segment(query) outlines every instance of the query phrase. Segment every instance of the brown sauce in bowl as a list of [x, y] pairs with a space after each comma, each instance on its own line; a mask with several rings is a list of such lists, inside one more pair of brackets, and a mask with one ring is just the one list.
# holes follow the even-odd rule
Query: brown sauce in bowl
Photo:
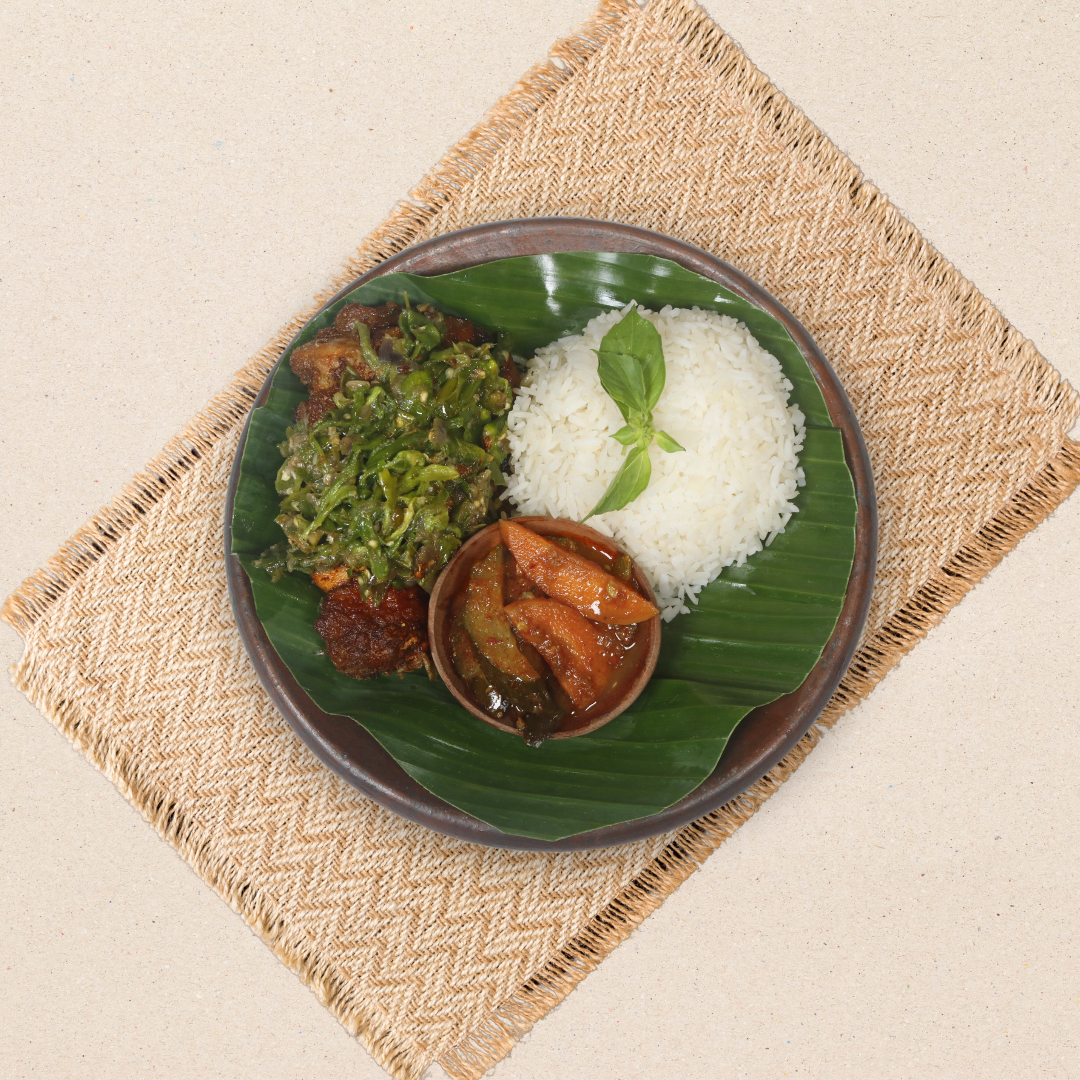
[[[456, 558], [452, 586], [437, 602], [446, 612], [443, 628], [446, 650], [438, 669], [464, 705], [496, 726], [518, 732], [533, 746], [550, 737], [567, 737], [593, 730], [625, 708], [644, 685], [643, 670], [655, 664], [659, 630], [658, 616], [640, 622], [612, 624], [584, 617], [579, 609], [549, 598], [549, 592], [527, 575], [507, 545], [497, 540]], [[602, 570], [610, 593], [632, 591], [634, 602], [652, 605], [636, 578], [633, 563], [613, 543], [586, 527], [543, 519], [527, 519], [546, 522], [541, 538]], [[548, 530], [565, 524], [575, 535], [557, 535]], [[443, 669], [448, 660], [456, 679]]]

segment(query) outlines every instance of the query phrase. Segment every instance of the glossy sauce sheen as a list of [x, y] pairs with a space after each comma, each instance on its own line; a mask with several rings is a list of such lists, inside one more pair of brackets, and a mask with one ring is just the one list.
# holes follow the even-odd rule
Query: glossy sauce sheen
[[[454, 655], [454, 667], [467, 684], [473, 702], [486, 712], [514, 723], [530, 743], [538, 743], [554, 732], [570, 732], [588, 725], [593, 718], [615, 706], [646, 660], [646, 637], [640, 624], [611, 625], [588, 619], [590, 655], [599, 670], [588, 670], [586, 676], [572, 681], [573, 696], [559, 683], [546, 659], [556, 663], [578, 650], [569, 649], [564, 641], [543, 631], [543, 627], [531, 626], [532, 643], [524, 639], [515, 625], [514, 629], [521, 651], [542, 675], [547, 693], [557, 712], [546, 716], [515, 706], [513, 693], [505, 693], [505, 685], [493, 689], [477, 676], [475, 664], [470, 661], [467, 672], [458, 661], [463, 651], [459, 646]], [[557, 629], [559, 617], [581, 619], [577, 611], [560, 603], [561, 612], [542, 610], [550, 602], [539, 586], [522, 572], [520, 565], [506, 546], [500, 544], [503, 564], [502, 601], [521, 622], [530, 614], [554, 616]], [[620, 579], [620, 586], [637, 596], [633, 581], [628, 557], [612, 558], [610, 552], [582, 540], [549, 536], [544, 538]], [[471, 574], [464, 588], [453, 600], [449, 627], [451, 639], [467, 637], [463, 615]]]
[[563, 543], [555, 543], [512, 521], [502, 520], [499, 525], [504, 544], [513, 554], [524, 574], [537, 583], [547, 596], [569, 605], [591, 620], [611, 624], [634, 624], [651, 618], [657, 614], [655, 606], [643, 598], [627, 583], [631, 578], [628, 557], [620, 556], [615, 562], [625, 562], [626, 573], [619, 575], [605, 556], [605, 567], [598, 569], [598, 560], [588, 557]]

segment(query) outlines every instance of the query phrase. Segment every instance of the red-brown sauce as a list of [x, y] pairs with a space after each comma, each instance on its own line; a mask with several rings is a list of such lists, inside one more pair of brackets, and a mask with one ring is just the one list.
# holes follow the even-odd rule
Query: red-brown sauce
[[[566, 733], [586, 727], [596, 718], [616, 707], [646, 661], [648, 640], [643, 624], [612, 625], [589, 620], [590, 639], [599, 648], [600, 668], [606, 668], [603, 687], [591, 702], [576, 705], [542, 654], [552, 655], [555, 663], [564, 642], [550, 637], [537, 646], [525, 639], [511, 621], [488, 631], [467, 619], [466, 598], [474, 570], [483, 562], [501, 561], [501, 599], [503, 608], [521, 601], [547, 599], [542, 589], [522, 572], [510, 550], [500, 543], [496, 549], [473, 563], [461, 589], [450, 599], [449, 635], [454, 669], [468, 687], [469, 697], [483, 711], [520, 731], [528, 743], [536, 745], [557, 732]], [[547, 535], [543, 538], [595, 563], [640, 596], [629, 557], [583, 539]], [[515, 644], [539, 678], [535, 682], [511, 677], [488, 659], [483, 649], [498, 660], [499, 639], [509, 628]]]

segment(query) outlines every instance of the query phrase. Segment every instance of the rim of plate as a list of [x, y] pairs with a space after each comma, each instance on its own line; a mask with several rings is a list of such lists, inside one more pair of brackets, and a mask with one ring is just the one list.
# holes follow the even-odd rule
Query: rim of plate
[[[736, 268], [700, 248], [642, 227], [589, 218], [545, 217], [492, 222], [449, 233], [402, 250], [348, 284], [323, 305], [313, 318], [362, 284], [392, 271], [430, 276], [448, 273], [504, 258], [572, 251], [633, 252], [668, 259], [720, 284], [777, 318], [787, 329], [818, 382], [834, 425], [842, 431], [846, 460], [854, 481], [857, 509], [855, 557], [842, 610], [821, 658], [798, 689], [748, 713], [735, 729], [713, 772], [690, 794], [657, 814], [551, 841], [505, 833], [443, 801], [416, 782], [359, 722], [323, 712], [299, 685], [272, 646], [256, 614], [249, 579], [231, 548], [231, 520], [250, 413], [241, 436], [228, 483], [223, 536], [229, 597], [240, 635], [262, 685], [291, 727], [320, 760], [351, 785], [389, 811], [442, 834], [486, 846], [519, 850], [574, 851], [597, 849], [649, 838], [688, 824], [741, 794], [784, 758], [810, 728], [835, 691], [854, 654], [868, 612], [874, 581], [878, 540], [877, 506], [869, 457], [854, 411], [832, 367], [804, 327], [778, 300]], [[265, 403], [279, 358], [253, 403], [252, 411]], [[282, 352], [282, 359], [296, 341], [295, 337]]]

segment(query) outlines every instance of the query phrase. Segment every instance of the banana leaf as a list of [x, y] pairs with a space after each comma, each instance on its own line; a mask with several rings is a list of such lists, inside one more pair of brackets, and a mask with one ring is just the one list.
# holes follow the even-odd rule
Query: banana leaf
[[304, 574], [285, 575], [277, 584], [252, 561], [280, 538], [274, 479], [282, 460], [277, 448], [305, 391], [284, 356], [274, 375], [269, 400], [252, 417], [243, 455], [232, 524], [232, 546], [250, 578], [257, 612], [275, 649], [300, 684], [324, 711], [351, 717], [366, 728], [414, 779], [443, 800], [507, 833], [551, 840], [657, 813], [687, 795], [712, 772], [735, 726], [750, 710], [797, 689], [817, 662], [841, 611], [854, 556], [856, 503], [842, 444], [809, 366], [780, 322], [717, 284], [668, 261], [645, 255], [575, 252], [500, 260], [430, 279], [396, 272], [373, 279], [314, 318], [297, 340], [303, 344], [331, 322], [344, 303], [423, 302], [501, 332], [514, 353], [524, 356], [563, 335], [579, 332], [592, 317], [633, 300], [655, 311], [667, 304], [714, 310], [741, 320], [782, 365], [808, 426], [801, 462], [807, 479], [788, 529], [741, 567], [728, 567], [702, 592], [696, 609], [664, 625], [662, 650], [655, 676], [637, 702], [625, 713], [591, 735], [545, 743], [538, 750], [469, 716], [442, 686], [419, 674], [358, 682], [335, 671], [313, 627], [322, 595]]

